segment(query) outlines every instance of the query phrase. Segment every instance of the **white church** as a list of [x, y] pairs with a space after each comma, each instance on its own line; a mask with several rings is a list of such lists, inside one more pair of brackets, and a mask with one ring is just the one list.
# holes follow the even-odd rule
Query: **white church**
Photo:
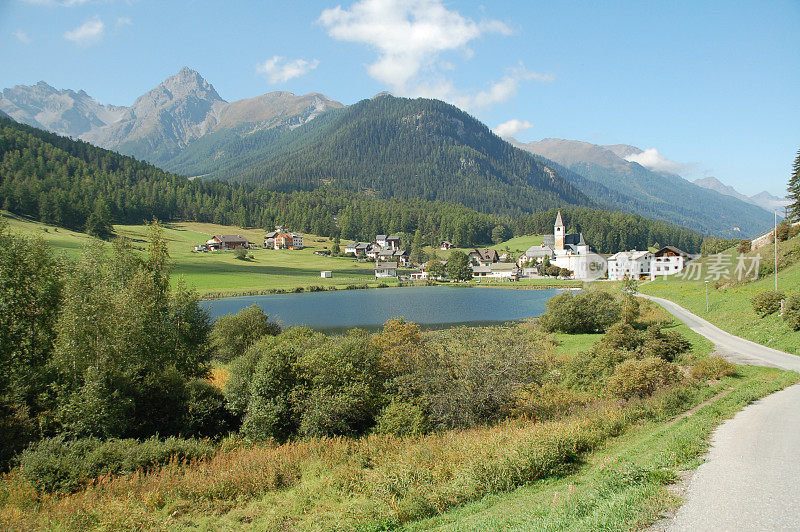
[[591, 251], [582, 233], [567, 234], [560, 210], [554, 224], [554, 235], [544, 235], [542, 245], [530, 247], [519, 260], [521, 267], [542, 262], [547, 256], [551, 264], [570, 270], [576, 279], [596, 279], [602, 275], [594, 268], [602, 268], [605, 274], [605, 266], [604, 261]]

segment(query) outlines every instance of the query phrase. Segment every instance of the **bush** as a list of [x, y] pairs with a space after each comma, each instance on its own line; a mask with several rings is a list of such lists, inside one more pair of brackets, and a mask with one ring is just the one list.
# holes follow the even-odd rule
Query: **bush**
[[720, 357], [712, 356], [701, 359], [694, 364], [691, 370], [692, 377], [705, 380], [718, 379], [728, 376], [735, 375], [737, 366]]
[[785, 298], [785, 293], [778, 291], [764, 291], [754, 296], [751, 302], [754, 310], [761, 318], [774, 313], [780, 310], [781, 300]]
[[651, 395], [660, 388], [674, 383], [679, 380], [678, 370], [675, 365], [660, 358], [648, 357], [640, 360], [636, 359], [627, 360], [618, 365], [613, 374], [609, 379], [606, 387], [608, 392], [611, 396], [626, 399], [634, 397], [646, 397]]
[[752, 247], [752, 243], [751, 240], [747, 239], [742, 239], [737, 249], [738, 253], [742, 254], [750, 252]]
[[112, 475], [121, 475], [166, 464], [173, 460], [194, 460], [213, 455], [214, 449], [211, 444], [203, 440], [170, 438], [163, 440], [152, 438], [142, 441], [131, 439], [113, 439], [104, 441], [94, 438], [74, 440], [70, 441], [58, 437], [41, 440], [21, 453], [20, 461], [22, 474], [39, 492], [56, 492], [67, 493], [76, 491], [98, 477]]
[[377, 418], [377, 424], [374, 432], [381, 434], [392, 434], [400, 436], [413, 436], [425, 434], [429, 431], [429, 427], [426, 415], [424, 409], [418, 405], [410, 402], [394, 401], [383, 408]]
[[269, 335], [273, 336], [279, 334], [281, 330], [280, 325], [269, 321], [269, 316], [265, 314], [260, 306], [255, 304], [234, 314], [220, 317], [216, 320], [210, 336], [212, 345], [215, 349], [217, 359], [224, 362], [228, 362], [241, 355], [261, 337]]
[[248, 254], [247, 250], [243, 247], [238, 247], [234, 249], [234, 257], [239, 260], [247, 260], [248, 256]]
[[223, 392], [209, 381], [202, 379], [196, 379], [188, 382], [186, 386], [187, 393], [186, 402], [185, 427], [185, 434], [191, 436], [213, 438], [221, 437], [227, 435], [230, 431], [235, 429], [237, 424], [236, 419], [226, 408]]
[[800, 294], [794, 294], [787, 301], [784, 314], [784, 319], [789, 327], [793, 330], [796, 331], [800, 330]]
[[566, 293], [555, 296], [546, 303], [546, 312], [538, 319], [544, 331], [559, 332], [573, 334], [602, 332], [620, 320], [621, 310], [620, 305], [611, 294], [597, 290], [589, 290], [578, 294]]

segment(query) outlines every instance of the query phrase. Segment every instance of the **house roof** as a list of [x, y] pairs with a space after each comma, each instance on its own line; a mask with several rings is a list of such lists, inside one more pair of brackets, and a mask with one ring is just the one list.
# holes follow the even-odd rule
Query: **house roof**
[[689, 257], [689, 254], [676, 247], [668, 245], [662, 248], [653, 254], [656, 256], [661, 257], [667, 255], [671, 253], [677, 255], [685, 257]]
[[397, 235], [391, 235], [386, 238], [388, 240], [400, 240], [400, 237]]
[[396, 269], [397, 267], [397, 262], [376, 262], [375, 265], [375, 269]]
[[638, 260], [644, 257], [651, 252], [647, 251], [640, 251], [632, 250], [630, 251], [625, 251], [619, 252], [609, 257], [608, 260], [617, 260], [622, 259], [629, 260]]
[[515, 263], [494, 263], [488, 266], [492, 271], [513, 271], [518, 269]]
[[379, 234], [381, 235], [376, 235], [376, 241], [379, 240], [385, 240], [387, 235], [383, 234]]
[[273, 238], [278, 234], [278, 231], [274, 231], [267, 233], [265, 236], [266, 239]]
[[474, 249], [468, 254], [472, 255], [473, 253], [478, 255], [480, 261], [498, 262], [499, 256], [497, 250], [492, 249], [488, 248], [483, 248], [479, 249]]
[[544, 235], [542, 244], [549, 247], [553, 248], [555, 245], [555, 236], [553, 235]]
[[236, 242], [248, 242], [248, 240], [240, 235], [214, 235], [213, 238], [218, 239], [221, 243]]
[[525, 252], [525, 256], [534, 257], [553, 256], [555, 251], [549, 246], [543, 246], [532, 246]]

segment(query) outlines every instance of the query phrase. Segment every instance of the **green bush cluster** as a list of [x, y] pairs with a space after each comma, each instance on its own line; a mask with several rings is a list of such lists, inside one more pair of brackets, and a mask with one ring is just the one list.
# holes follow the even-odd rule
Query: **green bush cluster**
[[718, 356], [709, 356], [699, 360], [692, 366], [691, 371], [693, 377], [706, 380], [713, 379], [718, 379], [736, 374], [736, 366], [730, 362]]
[[660, 388], [676, 383], [679, 379], [678, 369], [675, 365], [661, 358], [651, 357], [646, 357], [641, 359], [628, 359], [617, 366], [607, 383], [607, 390], [611, 396], [627, 399], [634, 397], [646, 397], [651, 395]]
[[214, 453], [214, 446], [206, 440], [170, 438], [160, 440], [154, 437], [140, 441], [133, 439], [111, 439], [104, 441], [97, 438], [86, 438], [78, 440], [66, 440], [61, 436], [41, 440], [28, 448], [20, 456], [21, 473], [39, 492], [73, 492], [101, 477], [116, 476], [141, 470], [146, 470], [166, 464], [173, 460], [182, 461], [195, 460], [210, 456]]
[[544, 330], [554, 332], [561, 332], [570, 334], [603, 332], [613, 324], [620, 320], [621, 306], [614, 296], [606, 292], [598, 290], [586, 290], [586, 291], [574, 294], [570, 292], [558, 295], [550, 299], [546, 304], [546, 311], [539, 319], [539, 323]]
[[752, 306], [756, 313], [762, 318], [766, 316], [780, 311], [781, 305], [781, 300], [785, 299], [785, 293], [778, 291], [763, 291], [754, 296], [751, 301]]
[[794, 294], [787, 300], [784, 315], [784, 319], [789, 327], [793, 330], [796, 331], [800, 330], [800, 294]]
[[276, 335], [280, 333], [281, 329], [277, 323], [271, 322], [260, 306], [253, 304], [253, 305], [235, 314], [231, 314], [219, 317], [216, 321], [210, 335], [210, 340], [214, 350], [214, 357], [221, 362], [229, 362], [243, 353], [260, 338], [266, 335]]

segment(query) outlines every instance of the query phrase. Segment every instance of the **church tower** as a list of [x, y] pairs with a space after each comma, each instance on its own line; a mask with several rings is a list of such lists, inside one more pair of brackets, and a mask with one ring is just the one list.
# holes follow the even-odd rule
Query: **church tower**
[[558, 213], [554, 226], [554, 231], [555, 251], [564, 251], [565, 229], [560, 210]]

